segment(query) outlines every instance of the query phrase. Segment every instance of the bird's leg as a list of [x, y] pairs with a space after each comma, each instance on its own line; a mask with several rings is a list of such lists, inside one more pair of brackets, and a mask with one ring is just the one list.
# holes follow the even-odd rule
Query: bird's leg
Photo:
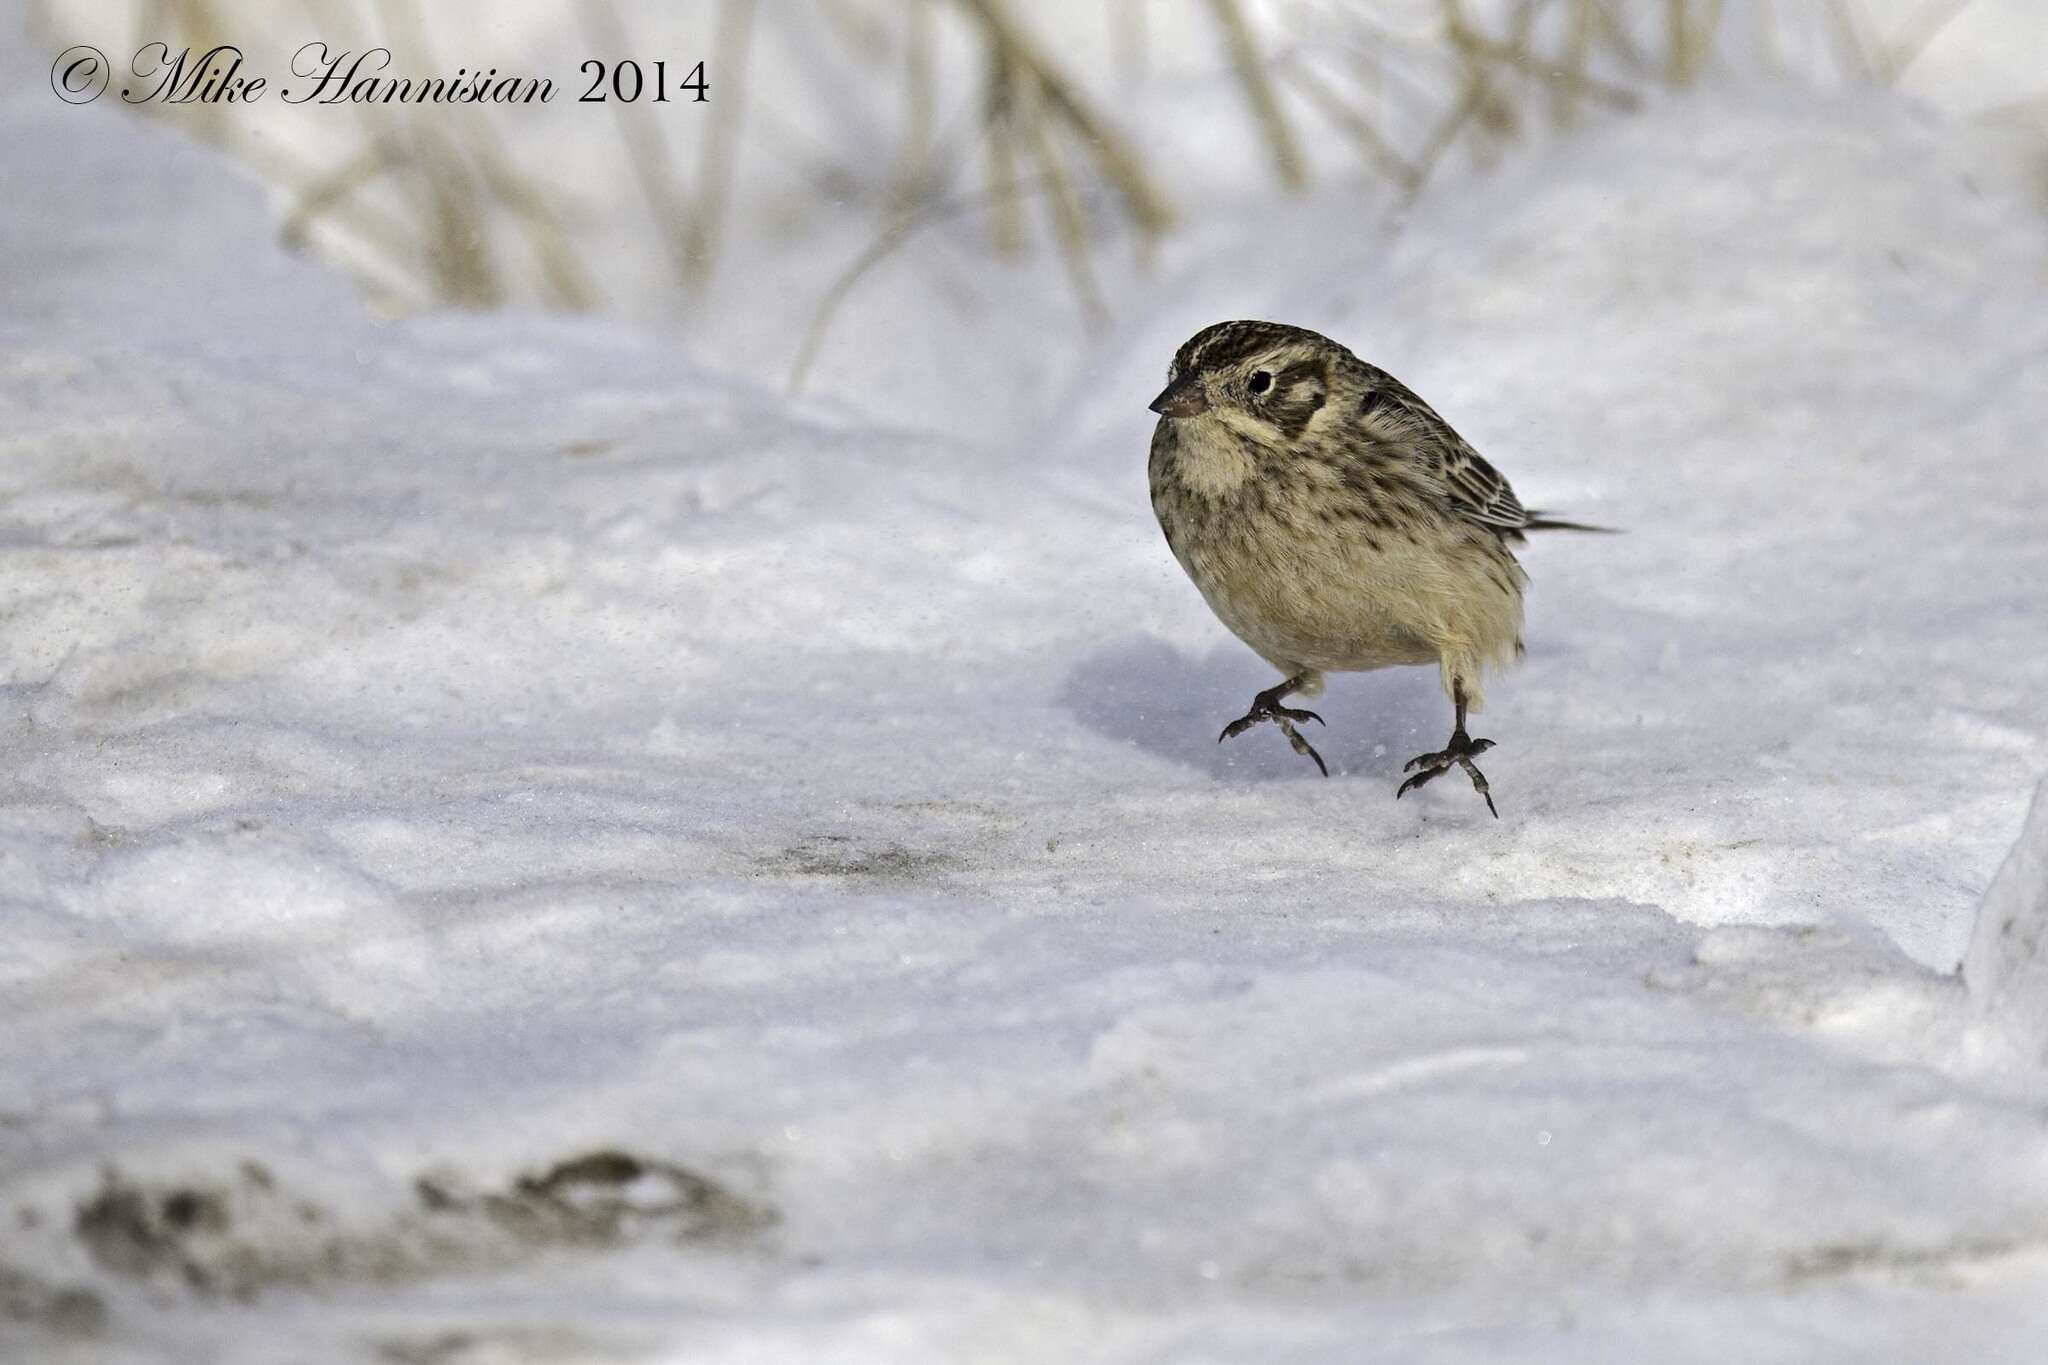
[[1328, 777], [1328, 768], [1318, 753], [1295, 728], [1295, 723], [1311, 720], [1325, 724], [1319, 715], [1310, 710], [1286, 708], [1279, 704], [1284, 698], [1308, 684], [1313, 674], [1304, 672], [1287, 679], [1274, 687], [1256, 694], [1251, 707], [1245, 715], [1226, 726], [1219, 736], [1218, 743], [1235, 736], [1263, 721], [1271, 721], [1276, 724], [1296, 752], [1313, 760], [1324, 776]]
[[1466, 731], [1467, 703], [1462, 683], [1454, 680], [1453, 697], [1456, 712], [1454, 730], [1444, 750], [1417, 756], [1405, 765], [1403, 772], [1414, 772], [1397, 789], [1397, 799], [1411, 789], [1421, 787], [1456, 764], [1469, 776], [1475, 789], [1485, 801], [1491, 813], [1498, 819], [1498, 812], [1492, 800], [1488, 784], [1484, 776], [1471, 760], [1495, 745], [1489, 738], [1472, 739]]

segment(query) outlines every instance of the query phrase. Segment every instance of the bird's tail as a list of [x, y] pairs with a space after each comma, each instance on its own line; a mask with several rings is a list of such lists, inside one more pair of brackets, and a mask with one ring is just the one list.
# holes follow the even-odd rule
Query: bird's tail
[[1554, 518], [1542, 511], [1532, 509], [1527, 514], [1527, 518], [1518, 529], [1523, 531], [1534, 530], [1563, 530], [1594, 533], [1613, 534], [1620, 533], [1618, 529]]

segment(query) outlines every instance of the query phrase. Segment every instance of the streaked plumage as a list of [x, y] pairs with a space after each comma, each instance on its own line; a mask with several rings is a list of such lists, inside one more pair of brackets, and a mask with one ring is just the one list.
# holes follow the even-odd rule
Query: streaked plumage
[[1464, 713], [1482, 706], [1482, 674], [1520, 654], [1524, 574], [1511, 551], [1529, 529], [1585, 528], [1526, 510], [1506, 480], [1424, 401], [1396, 379], [1318, 333], [1274, 323], [1236, 320], [1205, 328], [1178, 350], [1154, 410], [1160, 412], [1149, 461], [1151, 500], [1170, 548], [1220, 620], [1284, 675], [1224, 737], [1261, 720], [1274, 720], [1298, 750], [1322, 763], [1291, 722], [1316, 717], [1278, 705], [1288, 694], [1318, 695], [1325, 673], [1434, 662], [1458, 713], [1452, 744], [1442, 753], [1422, 756], [1403, 793], [1456, 763], [1487, 791], [1470, 757], [1491, 744], [1464, 736]]

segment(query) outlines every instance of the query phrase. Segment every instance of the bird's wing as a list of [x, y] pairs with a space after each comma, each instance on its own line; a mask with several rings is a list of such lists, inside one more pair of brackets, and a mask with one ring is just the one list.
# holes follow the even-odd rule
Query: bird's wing
[[1442, 494], [1455, 514], [1484, 528], [1508, 535], [1528, 526], [1530, 517], [1506, 479], [1421, 398], [1384, 371], [1372, 370], [1358, 416], [1367, 433], [1400, 452]]
[[1504, 531], [1516, 531], [1526, 526], [1530, 518], [1506, 479], [1482, 457], [1460, 440], [1457, 447], [1442, 452], [1438, 472], [1460, 514], [1484, 527]]

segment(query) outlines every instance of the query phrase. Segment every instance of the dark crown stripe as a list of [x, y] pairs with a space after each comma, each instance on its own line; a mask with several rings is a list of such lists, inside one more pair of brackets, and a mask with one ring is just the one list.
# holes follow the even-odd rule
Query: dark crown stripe
[[1318, 343], [1335, 348], [1334, 343], [1307, 329], [1256, 320], [1237, 320], [1215, 324], [1199, 332], [1181, 347], [1174, 360], [1174, 373], [1185, 374], [1225, 367], [1258, 353], [1292, 342]]

